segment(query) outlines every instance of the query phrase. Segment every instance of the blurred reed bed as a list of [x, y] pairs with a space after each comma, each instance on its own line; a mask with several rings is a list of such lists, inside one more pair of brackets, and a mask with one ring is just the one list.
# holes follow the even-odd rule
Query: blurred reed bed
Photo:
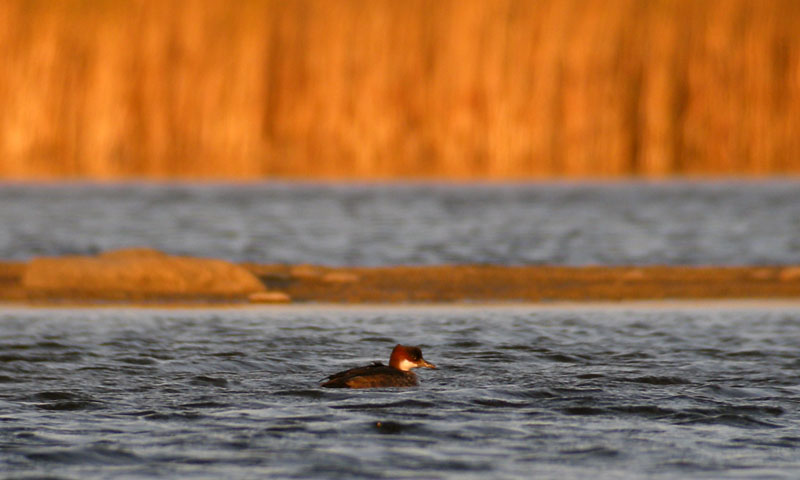
[[270, 177], [361, 178], [515, 178], [704, 175], [770, 175], [800, 172], [800, 7], [797, 0], [341, 0], [158, 1], [154, 0], [3, 0], [0, 13], [0, 178], [215, 178], [244, 179]]

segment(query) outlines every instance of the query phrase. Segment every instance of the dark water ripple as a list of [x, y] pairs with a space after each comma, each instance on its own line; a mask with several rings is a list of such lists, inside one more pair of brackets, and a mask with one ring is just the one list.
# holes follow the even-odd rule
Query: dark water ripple
[[752, 182], [574, 183], [552, 184], [480, 185], [391, 184], [387, 185], [269, 184], [226, 185], [159, 185], [137, 184], [107, 185], [46, 185], [0, 184], [0, 259], [27, 259], [38, 255], [90, 254], [107, 249], [143, 245], [174, 253], [266, 263], [301, 263], [349, 265], [439, 264], [448, 263], [613, 265], [626, 264], [800, 264], [800, 181], [772, 181]]
[[[537, 476], [565, 478], [795, 478], [800, 468], [800, 310], [789, 308], [588, 309], [476, 308], [332, 308], [316, 307], [239, 310], [79, 310], [7, 309], [0, 311], [0, 469], [10, 478], [154, 478], [158, 477], [237, 478], [272, 477], [305, 478], [529, 478]], [[354, 391], [320, 389], [317, 382], [334, 371], [385, 357], [395, 342], [417, 343], [440, 369], [420, 372], [422, 385], [418, 389]]]

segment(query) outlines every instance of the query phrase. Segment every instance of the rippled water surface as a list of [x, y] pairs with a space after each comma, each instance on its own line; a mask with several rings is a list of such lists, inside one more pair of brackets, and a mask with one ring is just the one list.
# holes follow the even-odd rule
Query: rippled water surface
[[371, 265], [469, 263], [516, 264], [800, 264], [800, 181], [755, 182], [474, 185], [300, 185], [278, 184], [226, 185], [0, 185], [0, 259], [26, 259], [39, 255], [86, 254], [112, 248], [145, 245], [169, 252], [264, 263], [307, 263], [333, 265]]
[[[285, 307], [230, 310], [0, 309], [0, 470], [12, 478], [144, 478], [167, 477], [226, 478], [530, 478], [538, 475], [551, 478], [797, 478], [800, 461], [800, 307], [650, 307], [617, 305], [609, 307]], [[334, 371], [385, 358], [397, 342], [421, 345], [426, 357], [441, 369], [420, 371], [421, 387], [411, 389], [339, 390], [318, 388], [318, 381]]]

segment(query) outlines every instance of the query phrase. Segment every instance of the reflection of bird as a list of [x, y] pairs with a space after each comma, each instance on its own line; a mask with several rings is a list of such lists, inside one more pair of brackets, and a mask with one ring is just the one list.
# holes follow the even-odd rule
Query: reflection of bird
[[435, 369], [434, 365], [423, 359], [420, 347], [406, 346], [398, 344], [393, 349], [388, 366], [378, 362], [368, 366], [355, 368], [331, 375], [321, 386], [331, 388], [369, 388], [392, 387], [409, 387], [418, 385], [417, 377], [410, 369], [421, 367]]

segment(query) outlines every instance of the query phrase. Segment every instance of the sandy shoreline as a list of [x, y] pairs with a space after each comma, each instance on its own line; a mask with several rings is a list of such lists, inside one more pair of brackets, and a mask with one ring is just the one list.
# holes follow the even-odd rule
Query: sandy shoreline
[[125, 302], [75, 302], [54, 303], [42, 302], [0, 302], [0, 311], [29, 310], [43, 311], [88, 310], [112, 310], [127, 309], [177, 312], [184, 311], [224, 312], [233, 310], [244, 312], [297, 312], [366, 311], [397, 311], [404, 312], [427, 311], [459, 311], [466, 310], [526, 312], [571, 311], [640, 312], [666, 311], [670, 312], [695, 311], [800, 311], [800, 299], [711, 299], [707, 300], [645, 300], [524, 302], [479, 302], [393, 303], [299, 303], [265, 304], [241, 302], [227, 303], [203, 303], [155, 302], [147, 303]]
[[[86, 256], [78, 261], [61, 265], [50, 283], [40, 281], [42, 274], [33, 275], [33, 262], [0, 262], [0, 303], [60, 306], [185, 306], [190, 307], [239, 306], [257, 303], [342, 304], [421, 304], [506, 305], [535, 304], [540, 305], [664, 301], [768, 300], [772, 302], [800, 302], [800, 266], [695, 267], [677, 266], [621, 266], [605, 267], [444, 265], [432, 266], [360, 267], [332, 267], [301, 265], [230, 264], [232, 269], [238, 269], [258, 280], [249, 289], [227, 290], [207, 287], [214, 282], [228, 284], [228, 278], [206, 278], [203, 283], [193, 284], [170, 276], [172, 272], [153, 272], [159, 265], [151, 262], [147, 268], [133, 268], [138, 260], [126, 258], [123, 274], [102, 262], [87, 269]], [[182, 256], [181, 268], [194, 259]], [[200, 270], [209, 259], [197, 259]], [[176, 281], [183, 282], [180, 289], [171, 288]], [[196, 276], [190, 269], [187, 275]]]

